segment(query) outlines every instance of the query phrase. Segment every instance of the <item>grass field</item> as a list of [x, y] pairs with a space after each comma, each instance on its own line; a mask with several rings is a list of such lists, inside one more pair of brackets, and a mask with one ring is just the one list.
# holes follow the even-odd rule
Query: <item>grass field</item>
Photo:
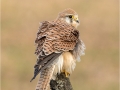
[[2, 16], [1, 20], [1, 24], [2, 51], [1, 49], [2, 63], [1, 80], [2, 90], [34, 90], [38, 79], [38, 76], [33, 82], [29, 82], [33, 75], [33, 67], [36, 61], [36, 56], [34, 55], [35, 47], [34, 40], [35, 40], [39, 25], [39, 22], [45, 20], [52, 20], [56, 18], [58, 13], [63, 10], [67, 8], [71, 8], [75, 10], [79, 15], [80, 20], [81, 24], [78, 29], [80, 30], [80, 36], [81, 38], [84, 42], [86, 46], [85, 54], [86, 55], [81, 57], [81, 62], [77, 64], [76, 68], [72, 75], [70, 77], [74, 90], [118, 90], [118, 81], [119, 53], [118, 55], [119, 49], [119, 38], [119, 34], [118, 27], [119, 29], [118, 16], [118, 0], [63, 0], [2, 0], [2, 5], [1, 3], [2, 9], [1, 16]]

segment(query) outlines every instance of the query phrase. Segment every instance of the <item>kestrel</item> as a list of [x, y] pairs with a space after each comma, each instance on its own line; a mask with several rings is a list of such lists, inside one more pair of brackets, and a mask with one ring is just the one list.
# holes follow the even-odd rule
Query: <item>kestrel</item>
[[71, 9], [67, 9], [62, 12], [59, 13], [57, 18], [53, 21], [44, 21], [40, 23], [40, 25], [35, 42], [37, 47], [36, 48], [35, 54], [37, 55], [37, 61], [34, 67], [34, 76], [31, 81], [39, 74], [40, 74], [40, 78], [37, 84], [36, 89], [37, 90], [47, 90], [47, 88], [49, 84], [51, 79], [55, 79], [56, 75], [62, 73], [60, 72], [64, 72], [66, 76], [66, 77], [71, 74], [74, 69], [76, 65], [76, 61], [78, 60], [79, 62], [81, 54], [82, 55], [84, 55], [84, 52], [85, 46], [83, 42], [80, 38], [80, 34], [77, 28], [80, 22], [78, 18], [78, 14], [73, 10]]

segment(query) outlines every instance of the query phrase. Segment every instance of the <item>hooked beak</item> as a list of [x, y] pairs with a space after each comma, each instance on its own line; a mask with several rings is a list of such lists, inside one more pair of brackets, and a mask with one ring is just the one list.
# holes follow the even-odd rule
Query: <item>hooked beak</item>
[[79, 25], [80, 22], [77, 15], [75, 15], [74, 17], [73, 15], [73, 20], [77, 22]]
[[79, 23], [79, 20], [76, 20], [77, 23]]

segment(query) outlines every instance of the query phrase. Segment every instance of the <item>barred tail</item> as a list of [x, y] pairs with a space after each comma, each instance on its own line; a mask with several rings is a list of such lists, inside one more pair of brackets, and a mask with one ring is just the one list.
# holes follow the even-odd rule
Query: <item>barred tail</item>
[[41, 72], [40, 77], [35, 90], [47, 90], [48, 86], [49, 86], [50, 80], [52, 76], [55, 66], [56, 65], [51, 65], [51, 66], [45, 69]]

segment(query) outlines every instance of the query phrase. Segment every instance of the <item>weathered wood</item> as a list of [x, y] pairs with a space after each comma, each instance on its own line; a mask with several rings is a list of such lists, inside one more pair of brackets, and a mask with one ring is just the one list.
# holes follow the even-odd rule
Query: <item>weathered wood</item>
[[66, 77], [64, 73], [60, 73], [62, 74], [58, 74], [56, 80], [51, 80], [50, 82], [50, 86], [51, 90], [73, 90], [72, 85], [71, 85], [69, 77]]

